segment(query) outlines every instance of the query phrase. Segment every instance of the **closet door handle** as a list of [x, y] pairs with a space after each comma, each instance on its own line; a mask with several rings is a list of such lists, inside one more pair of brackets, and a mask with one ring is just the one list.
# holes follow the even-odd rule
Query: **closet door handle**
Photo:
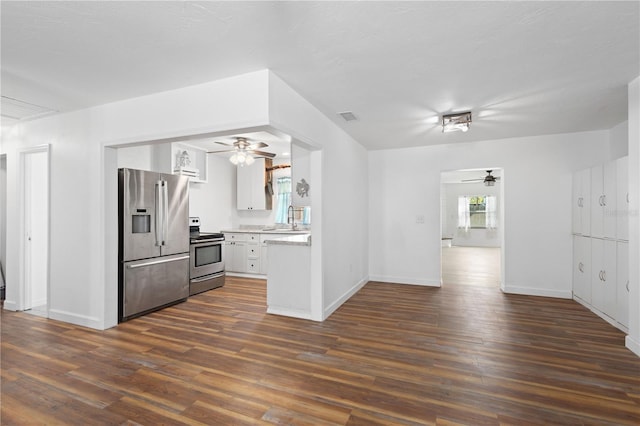
[[603, 282], [606, 282], [606, 271], [602, 271], [602, 278]]
[[599, 272], [599, 278], [602, 282], [603, 280], [603, 272], [601, 269]]
[[627, 292], [629, 292], [629, 280], [627, 280], [626, 287]]
[[602, 198], [602, 205], [604, 206], [608, 205], [606, 203], [606, 195], [603, 195]]
[[579, 262], [578, 267], [578, 268], [580, 272], [584, 272], [584, 266], [582, 262]]

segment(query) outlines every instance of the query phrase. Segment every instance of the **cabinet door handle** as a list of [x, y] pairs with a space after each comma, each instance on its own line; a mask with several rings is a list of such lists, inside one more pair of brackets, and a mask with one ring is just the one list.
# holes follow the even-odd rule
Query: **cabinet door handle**
[[606, 271], [602, 271], [602, 273], [603, 279], [602, 277], [603, 282], [606, 282]]
[[578, 267], [578, 268], [580, 272], [584, 272], [584, 266], [582, 262], [579, 262]]
[[603, 195], [602, 198], [602, 205], [605, 206], [607, 205], [606, 200], [606, 195]]
[[603, 270], [599, 271], [599, 278], [602, 282], [603, 280], [603, 271], [601, 271]]
[[629, 291], [629, 280], [627, 280], [626, 285], [626, 289], [628, 293]]

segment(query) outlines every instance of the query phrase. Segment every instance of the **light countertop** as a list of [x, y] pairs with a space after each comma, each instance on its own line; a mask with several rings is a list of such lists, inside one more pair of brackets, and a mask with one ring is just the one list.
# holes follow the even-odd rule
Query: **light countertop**
[[276, 236], [272, 239], [264, 240], [269, 245], [288, 245], [307, 246], [311, 246], [311, 235], [308, 233], [302, 234], [288, 236], [284, 237], [282, 236]]

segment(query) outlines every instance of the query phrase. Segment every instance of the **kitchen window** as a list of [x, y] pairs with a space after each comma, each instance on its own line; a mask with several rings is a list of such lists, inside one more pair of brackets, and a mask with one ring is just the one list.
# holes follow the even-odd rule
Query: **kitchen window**
[[287, 224], [287, 218], [288, 208], [291, 204], [291, 177], [287, 176], [283, 177], [279, 177], [276, 182], [277, 188], [277, 203], [275, 219], [275, 224]]

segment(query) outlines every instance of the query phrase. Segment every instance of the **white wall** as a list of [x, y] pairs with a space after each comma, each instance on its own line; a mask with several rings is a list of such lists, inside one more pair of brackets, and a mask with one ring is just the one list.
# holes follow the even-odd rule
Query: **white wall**
[[[311, 169], [310, 173], [312, 228], [312, 297], [314, 303], [322, 298], [322, 317], [326, 317], [368, 281], [369, 213], [369, 190], [367, 153], [365, 149], [272, 73], [270, 80], [270, 124], [290, 136], [299, 143], [309, 145]], [[317, 269], [317, 259], [321, 259], [321, 269]], [[321, 179], [317, 171], [320, 166], [322, 170]]]
[[[500, 197], [500, 181], [494, 187], [487, 187], [481, 182], [478, 183], [443, 183], [443, 190], [445, 194], [442, 219], [442, 237], [453, 237], [452, 244], [458, 246], [481, 247], [500, 247], [501, 243], [503, 223], [499, 213], [502, 201]], [[458, 198], [461, 196], [475, 196], [478, 195], [491, 195], [496, 197], [497, 201], [497, 229], [458, 229], [457, 223], [458, 219]]]
[[[426, 147], [369, 152], [370, 186], [370, 232], [374, 235], [369, 248], [370, 277], [374, 280], [440, 286], [440, 211], [439, 207], [440, 173], [444, 170], [473, 169], [490, 163], [503, 170], [504, 240], [505, 265], [504, 284], [507, 292], [571, 298], [572, 249], [571, 230], [571, 188], [572, 172], [601, 162], [608, 157], [608, 131], [600, 131]], [[539, 200], [541, 208], [531, 208], [531, 199]], [[424, 223], [416, 223], [415, 217], [419, 215], [426, 217]]]
[[117, 168], [127, 168], [151, 171], [155, 171], [153, 163], [153, 151], [151, 145], [144, 145], [140, 146], [135, 146], [119, 148], [117, 151]]
[[629, 309], [629, 334], [626, 339], [626, 346], [640, 357], [640, 264], [638, 260], [640, 256], [640, 76], [628, 85], [628, 112], [629, 118], [628, 125], [629, 149], [629, 194], [630, 200], [629, 211], [629, 279], [630, 289], [629, 296], [630, 300]]
[[621, 158], [628, 155], [629, 149], [629, 125], [628, 121], [625, 121], [610, 129], [609, 134], [610, 155], [611, 159]]

